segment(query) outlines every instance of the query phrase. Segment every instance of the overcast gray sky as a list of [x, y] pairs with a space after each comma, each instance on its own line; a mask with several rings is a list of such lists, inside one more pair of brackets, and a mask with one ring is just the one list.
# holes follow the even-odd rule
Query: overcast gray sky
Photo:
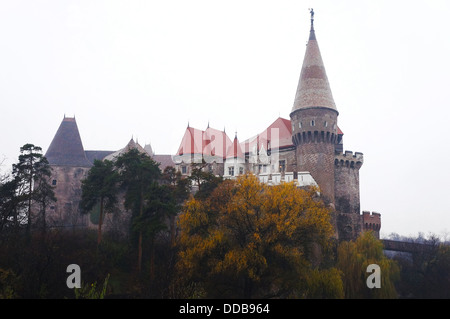
[[316, 34], [339, 115], [339, 125], [344, 133], [344, 150], [364, 152], [365, 162], [360, 172], [361, 209], [382, 213], [382, 236], [394, 233], [416, 236], [419, 232], [446, 235], [450, 230], [450, 145], [448, 133], [450, 114], [450, 36], [450, 2], [446, 0], [408, 1], [344, 1], [255, 0], [233, 1], [194, 0], [136, 1], [0, 0], [0, 158], [4, 159], [1, 171], [5, 171], [17, 160], [20, 146], [28, 142], [41, 146], [46, 151], [64, 116], [75, 116], [86, 150], [116, 150], [122, 148], [133, 135], [142, 144], [150, 143], [157, 154], [175, 154], [187, 124], [200, 129], [210, 126], [224, 130], [233, 138], [235, 130], [242, 141], [262, 131], [279, 116], [289, 119], [309, 33], [309, 7], [314, 8]]

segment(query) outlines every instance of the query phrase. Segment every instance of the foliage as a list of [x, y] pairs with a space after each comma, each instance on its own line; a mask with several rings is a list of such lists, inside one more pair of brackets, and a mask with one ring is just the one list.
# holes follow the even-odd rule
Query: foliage
[[[51, 169], [47, 160], [42, 154], [42, 148], [28, 143], [20, 148], [20, 154], [18, 159], [18, 163], [14, 164], [12, 173], [14, 178], [16, 189], [15, 191], [17, 198], [16, 208], [24, 207], [23, 213], [25, 216], [27, 233], [29, 237], [32, 221], [32, 217], [39, 214], [32, 213], [33, 208], [32, 203], [35, 201], [40, 204], [41, 220], [43, 224], [43, 228], [45, 231], [45, 216], [46, 206], [51, 202], [56, 201], [52, 186], [48, 183], [51, 175]], [[17, 208], [14, 213], [19, 214]]]
[[16, 229], [20, 226], [21, 222], [19, 212], [21, 208], [20, 201], [18, 195], [18, 190], [19, 182], [17, 178], [11, 178], [13, 179], [6, 180], [0, 183], [0, 232], [4, 229], [12, 228]]
[[17, 276], [13, 271], [0, 268], [0, 299], [13, 299], [19, 297], [17, 294], [17, 287], [19, 283], [19, 280]]
[[42, 149], [32, 144], [26, 144], [20, 148], [20, 154], [17, 163], [13, 164], [12, 174], [2, 175], [0, 181], [0, 230], [19, 232], [17, 231], [24, 226], [29, 237], [32, 224], [40, 227], [44, 232], [46, 228], [45, 217], [46, 207], [51, 203], [56, 201], [53, 186], [48, 182], [51, 175], [51, 169], [47, 160], [42, 154]]
[[176, 213], [174, 201], [172, 194], [168, 191], [166, 186], [160, 184], [161, 172], [158, 164], [146, 154], [140, 152], [136, 149], [131, 149], [118, 157], [115, 164], [120, 174], [121, 187], [125, 192], [125, 207], [132, 212], [132, 233], [137, 234], [138, 240], [138, 253], [137, 268], [140, 273], [142, 266], [142, 260], [144, 236], [149, 237], [150, 253], [150, 271], [152, 279], [154, 278], [154, 244], [155, 236], [161, 231], [166, 229], [165, 218]]
[[97, 206], [99, 206], [98, 231], [98, 240], [97, 238], [98, 245], [101, 241], [103, 219], [105, 213], [112, 212], [117, 204], [118, 188], [118, 174], [114, 169], [114, 162], [106, 160], [102, 161], [95, 159], [93, 167], [91, 167], [86, 178], [82, 182], [82, 192], [80, 204], [81, 213], [84, 214], [90, 213]]
[[116, 160], [115, 164], [119, 171], [121, 187], [125, 190], [125, 207], [131, 210], [135, 213], [140, 214], [142, 213], [142, 206], [144, 202], [144, 194], [152, 187], [152, 183], [158, 180], [161, 174], [161, 172], [156, 162], [146, 154], [140, 152], [136, 149], [130, 149], [129, 151], [120, 155]]
[[344, 290], [343, 283], [341, 278], [342, 274], [337, 268], [334, 267], [329, 269], [312, 269], [307, 277], [307, 286], [308, 288], [305, 294], [305, 298], [322, 299], [340, 299], [344, 298]]
[[174, 198], [177, 205], [178, 210], [180, 210], [183, 203], [189, 197], [190, 193], [190, 179], [186, 178], [183, 178], [182, 174], [173, 167], [170, 166], [165, 168], [163, 174], [162, 172], [161, 181], [163, 185], [167, 185]]
[[[398, 264], [394, 261], [389, 259], [384, 255], [382, 242], [374, 237], [373, 232], [364, 232], [354, 242], [350, 241], [346, 241], [339, 244], [337, 258], [337, 266], [343, 275], [344, 290], [346, 298], [380, 298], [384, 299], [391, 298], [397, 298], [397, 292], [394, 284], [399, 278], [399, 269]], [[368, 277], [367, 268], [370, 264], [375, 264], [379, 266], [381, 270], [381, 288], [371, 289], [366, 286], [366, 278]]]
[[315, 196], [315, 192], [298, 189], [292, 183], [288, 183], [270, 187], [262, 183], [253, 175], [246, 175], [238, 178], [236, 182], [226, 180], [216, 188], [208, 199], [203, 201], [193, 198], [187, 202], [184, 210], [179, 219], [179, 226], [181, 231], [179, 269], [190, 280], [202, 283], [207, 297], [290, 297], [301, 296], [305, 291], [307, 269], [311, 269], [314, 256], [314, 246], [317, 245], [327, 251], [332, 234], [332, 226], [330, 222], [330, 213]]
[[428, 239], [421, 234], [416, 238], [403, 238], [401, 240], [416, 243], [415, 250], [412, 254], [399, 253], [395, 254], [392, 258], [397, 261], [401, 268], [401, 279], [397, 286], [401, 298], [417, 298], [450, 299], [450, 247], [448, 242], [442, 242], [440, 238], [435, 235], [431, 235]]
[[170, 221], [170, 235], [171, 245], [175, 245], [176, 227], [176, 215], [180, 212], [183, 205], [185, 201], [189, 198], [190, 194], [190, 190], [191, 182], [189, 178], [183, 178], [182, 174], [173, 167], [170, 166], [165, 168], [162, 174], [161, 179], [161, 183], [167, 187], [167, 192], [171, 194], [172, 198], [172, 202], [174, 211], [169, 217]]
[[92, 283], [89, 285], [88, 283], [82, 284], [81, 288], [75, 288], [74, 290], [75, 298], [78, 299], [104, 299], [107, 290], [108, 282], [110, 275], [111, 274], [108, 274], [104, 281], [102, 288], [100, 289], [97, 288], [97, 282]]
[[188, 179], [190, 182], [198, 187], [198, 190], [195, 195], [195, 199], [203, 200], [207, 199], [211, 194], [214, 189], [223, 181], [223, 178], [215, 176], [212, 172], [206, 171], [205, 170], [208, 166], [208, 165], [203, 158], [201, 163], [191, 163], [191, 173]]
[[[30, 227], [31, 216], [39, 216], [45, 220], [45, 207], [54, 200], [53, 187], [49, 184], [50, 168], [39, 147], [27, 143], [21, 150], [21, 155], [11, 175], [2, 175], [0, 179], [0, 298], [228, 298], [396, 298], [450, 298], [450, 247], [436, 238], [426, 239], [422, 236], [407, 241], [418, 242], [417, 251], [410, 255], [398, 254], [388, 259], [381, 243], [369, 232], [363, 234], [355, 241], [335, 242], [331, 223], [330, 212], [318, 196], [315, 189], [300, 189], [289, 183], [273, 186], [263, 184], [253, 175], [240, 176], [237, 180], [223, 180], [204, 170], [201, 164], [193, 168], [192, 178], [186, 178], [170, 166], [161, 173], [157, 163], [146, 155], [133, 150], [122, 155], [115, 164], [107, 161], [96, 163], [83, 184], [84, 213], [99, 204], [102, 193], [108, 200], [104, 202], [105, 213], [113, 211], [114, 196], [124, 196], [125, 206], [132, 216], [131, 235], [137, 235], [141, 240], [138, 245], [127, 237], [121, 237], [112, 232], [105, 232], [100, 243], [95, 231], [87, 229], [75, 229], [68, 231], [50, 228], [45, 233]], [[77, 292], [66, 287], [66, 266], [75, 262], [81, 266], [84, 284]], [[368, 264], [378, 264], [381, 268], [381, 289], [369, 289], [366, 285]], [[193, 197], [190, 192], [191, 182], [200, 187]], [[108, 274], [101, 288], [96, 283]], [[140, 257], [136, 268], [134, 260], [137, 252]]]
[[447, 245], [440, 244], [435, 251], [432, 257], [425, 262], [422, 267], [423, 271], [423, 280], [421, 294], [421, 298], [441, 298], [450, 299], [450, 247]]

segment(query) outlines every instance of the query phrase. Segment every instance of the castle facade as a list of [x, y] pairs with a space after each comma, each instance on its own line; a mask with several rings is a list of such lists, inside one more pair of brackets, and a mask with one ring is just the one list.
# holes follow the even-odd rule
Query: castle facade
[[343, 133], [338, 124], [339, 113], [334, 100], [321, 55], [314, 28], [314, 20], [312, 15], [310, 32], [293, 106], [290, 113], [290, 119], [278, 118], [263, 131], [240, 143], [236, 134], [233, 140], [223, 131], [208, 127], [204, 130], [188, 126], [175, 155], [154, 155], [149, 145], [142, 147], [132, 139], [124, 148], [118, 151], [84, 151], [75, 118], [64, 118], [50, 146], [45, 155], [53, 169], [52, 183], [56, 188], [57, 202], [51, 209], [49, 224], [72, 225], [88, 228], [92, 223], [87, 216], [80, 216], [78, 209], [78, 204], [81, 197], [81, 182], [95, 159], [111, 159], [129, 148], [137, 148], [161, 164], [162, 169], [168, 166], [173, 166], [185, 176], [189, 176], [192, 168], [192, 163], [205, 163], [204, 169], [222, 177], [232, 179], [239, 175], [250, 173], [257, 175], [262, 182], [274, 185], [284, 182], [294, 182], [299, 187], [314, 185], [319, 187], [320, 193], [333, 212], [336, 235], [340, 240], [348, 240], [356, 238], [361, 231], [372, 230], [379, 237], [381, 222], [380, 213], [360, 212], [359, 171], [365, 159], [361, 152], [344, 151], [343, 142]]

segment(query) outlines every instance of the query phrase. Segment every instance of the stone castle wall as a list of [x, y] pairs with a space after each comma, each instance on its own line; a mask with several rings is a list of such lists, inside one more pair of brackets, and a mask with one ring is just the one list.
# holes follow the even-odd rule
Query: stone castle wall
[[52, 166], [52, 172], [51, 183], [55, 188], [54, 190], [57, 201], [50, 206], [46, 213], [47, 225], [50, 227], [87, 227], [89, 222], [88, 216], [80, 214], [79, 204], [81, 199], [81, 180], [85, 178], [90, 168], [86, 167], [56, 166]]

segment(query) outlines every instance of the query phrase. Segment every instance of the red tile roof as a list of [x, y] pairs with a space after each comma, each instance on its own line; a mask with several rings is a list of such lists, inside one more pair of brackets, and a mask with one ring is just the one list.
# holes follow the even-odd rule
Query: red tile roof
[[264, 130], [264, 131], [257, 135], [241, 143], [241, 147], [246, 154], [252, 151], [255, 145], [259, 150], [263, 145], [266, 150], [274, 148], [281, 148], [290, 147], [293, 145], [292, 140], [292, 132], [291, 121], [280, 117]]
[[227, 149], [232, 145], [231, 141], [224, 131], [222, 131], [209, 127], [204, 131], [191, 127], [187, 127], [176, 155], [191, 154], [198, 154], [214, 156], [225, 158], [227, 153]]
[[232, 144], [228, 149], [226, 157], [229, 158], [244, 158], [244, 155], [242, 151], [241, 146], [238, 140], [237, 136], [235, 136], [235, 137]]
[[[209, 127], [204, 131], [194, 128], [188, 126], [186, 130], [176, 155], [190, 154], [213, 155], [225, 158], [230, 157], [240, 156], [244, 157], [243, 153], [250, 153], [256, 144], [258, 151], [263, 146], [266, 150], [278, 148], [287, 148], [293, 146], [292, 139], [292, 128], [290, 120], [279, 117], [263, 131], [255, 136], [239, 143], [236, 137], [232, 143], [224, 131], [217, 130]], [[338, 126], [338, 134], [343, 134]]]

